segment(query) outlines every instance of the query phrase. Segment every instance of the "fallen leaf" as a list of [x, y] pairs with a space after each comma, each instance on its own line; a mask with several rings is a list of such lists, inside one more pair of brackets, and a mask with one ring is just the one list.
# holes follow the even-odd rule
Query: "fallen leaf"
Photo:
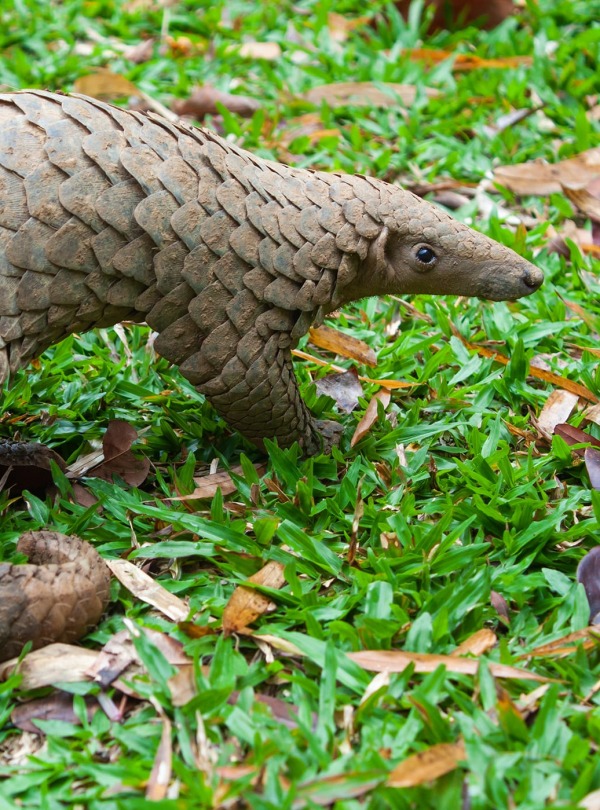
[[322, 378], [316, 380], [315, 384], [318, 393], [327, 395], [333, 399], [340, 410], [345, 413], [350, 413], [358, 406], [359, 398], [363, 396], [363, 390], [355, 370], [351, 369], [340, 373], [330, 374]]
[[87, 74], [76, 79], [73, 88], [74, 92], [100, 99], [108, 100], [141, 94], [136, 85], [122, 75], [113, 73], [110, 69], [100, 67], [95, 69], [93, 73]]
[[156, 752], [151, 772], [146, 786], [145, 797], [147, 801], [161, 801], [167, 797], [167, 790], [172, 774], [172, 725], [168, 717], [163, 712], [161, 716], [162, 726], [161, 738]]
[[505, 598], [499, 593], [492, 590], [490, 594], [490, 602], [492, 606], [496, 611], [501, 621], [508, 627], [510, 624], [510, 618], [508, 604]]
[[410, 756], [404, 760], [391, 771], [385, 784], [392, 787], [412, 787], [429, 782], [454, 770], [466, 757], [465, 745], [462, 741], [454, 743], [441, 743], [434, 745], [427, 749]]
[[340, 137], [341, 131], [337, 128], [324, 128], [320, 114], [316, 113], [308, 113], [288, 121], [285, 128], [272, 143], [273, 146], [288, 149], [293, 141], [302, 138], [308, 138], [309, 143], [313, 145], [326, 137]]
[[[22, 676], [21, 688], [26, 690], [39, 688], [62, 682], [82, 682], [90, 679], [86, 672], [95, 663], [99, 655], [97, 651], [62, 643], [56, 643], [28, 653], [18, 667], [18, 671]], [[18, 659], [14, 658], [0, 663], [0, 681], [6, 680], [15, 670]]]
[[111, 420], [103, 438], [103, 445], [104, 461], [89, 470], [87, 475], [112, 482], [114, 476], [118, 476], [131, 486], [140, 486], [146, 479], [150, 469], [150, 461], [147, 457], [137, 458], [130, 450], [131, 445], [137, 438], [137, 433], [133, 427], [123, 420]]
[[594, 490], [600, 490], [600, 451], [589, 447], [584, 450], [584, 460], [586, 468], [587, 469], [591, 485]]
[[474, 633], [453, 650], [451, 654], [453, 657], [458, 656], [462, 656], [468, 654], [479, 656], [493, 648], [497, 643], [497, 637], [495, 633], [488, 628], [482, 628]]
[[600, 810], [600, 790], [594, 790], [586, 795], [583, 799], [579, 800], [578, 804], [578, 808], [582, 810]]
[[[583, 251], [590, 238], [590, 234], [587, 230], [578, 227], [573, 220], [565, 220], [562, 224], [559, 232], [551, 225], [547, 228], [546, 235], [548, 240], [547, 245], [547, 249], [549, 253], [557, 253], [569, 259], [571, 254], [571, 249], [567, 243], [567, 239], [573, 242]], [[561, 296], [562, 300], [569, 306], [571, 302], [569, 302]], [[580, 313], [584, 311], [582, 307], [579, 308]], [[579, 307], [575, 303], [573, 307]]]
[[353, 18], [334, 12], [328, 12], [327, 17], [327, 25], [330, 37], [336, 42], [341, 43], [345, 42], [351, 32], [368, 24], [369, 20], [368, 16], [353, 17]]
[[[530, 363], [528, 375], [552, 384], [558, 388], [562, 388], [582, 398], [592, 402], [598, 402], [598, 397], [583, 385], [560, 375], [538, 368]], [[466, 340], [457, 332], [455, 332], [456, 336], [461, 340], [466, 347], [485, 357], [490, 358], [504, 365], [508, 365], [509, 359], [500, 352], [494, 349], [472, 343]]]
[[255, 633], [250, 630], [248, 631], [244, 631], [243, 635], [248, 635], [263, 643], [267, 644], [277, 650], [289, 656], [300, 657], [304, 657], [304, 653], [295, 645], [291, 642], [273, 635], [261, 632], [259, 633]]
[[318, 777], [298, 784], [296, 790], [298, 798], [293, 801], [291, 810], [304, 810], [307, 806], [307, 800], [312, 805], [331, 807], [347, 799], [357, 798], [369, 792], [382, 782], [382, 774], [370, 772], [348, 772]]
[[512, 110], [508, 113], [499, 116], [492, 124], [484, 126], [483, 130], [488, 137], [492, 137], [514, 127], [514, 126], [542, 109], [542, 107], [531, 107], [528, 108]]
[[[342, 106], [358, 106], [394, 108], [400, 104], [406, 107], [411, 107], [416, 99], [417, 89], [414, 85], [380, 82], [345, 82], [321, 85], [314, 87], [303, 95], [304, 100], [312, 104], [318, 105], [324, 103], [331, 108], [336, 108]], [[430, 98], [441, 96], [441, 92], [428, 88], [422, 88], [423, 92]]]
[[577, 405], [578, 401], [577, 395], [562, 389], [558, 389], [551, 392], [540, 412], [537, 422], [538, 427], [547, 439], [551, 437], [557, 424], [565, 423]]
[[368, 434], [371, 428], [376, 421], [378, 416], [378, 403], [381, 402], [384, 410], [388, 408], [391, 398], [390, 390], [386, 388], [382, 388], [373, 395], [362, 418], [359, 422], [352, 437], [350, 444], [352, 448], [363, 438]]
[[241, 44], [238, 50], [239, 55], [245, 58], [256, 59], [263, 59], [269, 61], [276, 61], [281, 57], [282, 53], [281, 47], [278, 43], [269, 41], [264, 42], [254, 41], [249, 41]]
[[178, 99], [173, 101], [171, 105], [172, 110], [179, 116], [190, 116], [201, 122], [206, 115], [219, 115], [217, 104], [221, 105], [231, 112], [244, 117], [251, 117], [261, 106], [260, 102], [247, 96], [230, 94], [219, 90], [208, 84], [194, 88], [190, 96], [186, 99]]
[[[169, 498], [168, 501], [181, 501], [205, 499], [212, 499], [219, 489], [223, 496], [229, 495], [237, 491], [237, 484], [232, 480], [230, 472], [243, 477], [244, 471], [241, 465], [236, 465], [228, 471], [222, 471], [194, 478], [196, 486], [193, 492], [187, 495]], [[261, 476], [266, 472], [266, 464], [253, 464], [258, 475]]]
[[595, 179], [588, 183], [586, 187], [573, 186], [562, 183], [562, 190], [568, 198], [578, 209], [595, 222], [600, 222], [600, 198], [598, 194], [598, 181], [600, 181], [600, 174]]
[[[586, 408], [583, 414], [585, 420], [592, 422], [600, 426], [600, 404], [596, 404], [598, 405], [593, 405]], [[586, 347], [579, 347], [587, 351], [590, 350]], [[595, 356], [600, 356], [600, 351], [599, 354]]]
[[[31, 700], [16, 707], [11, 713], [10, 717], [13, 724], [21, 730], [40, 735], [45, 734], [34, 721], [38, 720], [49, 721], [59, 721], [80, 726], [81, 720], [74, 710], [73, 703], [73, 695], [65, 692], [54, 692], [49, 695]], [[88, 716], [90, 720], [98, 705], [96, 700], [92, 697], [86, 697], [85, 699]]]
[[377, 357], [373, 349], [364, 342], [360, 340], [331, 327], [325, 326], [311, 327], [309, 331], [309, 342], [318, 347], [342, 356], [373, 367], [377, 366]]
[[[223, 611], [222, 624], [224, 632], [229, 634], [246, 627], [274, 606], [272, 600], [258, 591], [244, 586], [238, 586], [234, 591]], [[286, 583], [283, 573], [284, 567], [281, 563], [270, 561], [247, 581], [254, 584], [262, 585], [271, 589], [280, 589]]]
[[495, 180], [518, 195], [536, 195], [545, 196], [555, 193], [562, 193], [563, 186], [574, 187], [584, 187], [594, 178], [600, 176], [600, 146], [581, 153], [572, 158], [567, 159], [554, 164], [550, 164], [539, 161], [534, 161], [516, 165], [500, 166], [494, 170]]
[[448, 59], [453, 59], [453, 72], [464, 72], [479, 69], [509, 69], [521, 66], [529, 66], [533, 64], [533, 58], [529, 56], [515, 56], [486, 59], [473, 54], [432, 49], [416, 48], [410, 48], [403, 51], [411, 60], [424, 62], [431, 65], [435, 65]]
[[136, 64], [141, 64], [147, 62], [152, 58], [154, 50], [154, 39], [148, 39], [142, 41], [139, 43], [126, 49], [123, 53], [123, 58]]
[[[561, 436], [565, 442], [571, 446], [581, 444], [590, 444], [600, 448], [600, 441], [588, 433], [580, 429], [565, 423], [562, 423], [555, 426], [553, 434]], [[577, 448], [572, 451], [583, 458], [585, 452], [584, 448]]]
[[[363, 651], [347, 653], [347, 656], [365, 670], [377, 672], [385, 671], [394, 672], [402, 672], [407, 668], [414, 665], [414, 672], [419, 673], [430, 673], [435, 671], [438, 667], [443, 665], [450, 673], [476, 675], [480, 663], [478, 659], [454, 657], [450, 655], [440, 655], [389, 650], [365, 650]], [[538, 674], [514, 667], [493, 662], [488, 662], [489, 669], [494, 677], [501, 678], [532, 680], [540, 682], [547, 682], [552, 680]]]
[[600, 624], [600, 546], [596, 546], [589, 551], [582, 559], [579, 564], [577, 570], [577, 581], [583, 584], [590, 608], [590, 625]]
[[[588, 311], [588, 310], [574, 302], [567, 299], [562, 296], [559, 296], [567, 308], [578, 316], [585, 323], [586, 323], [592, 332], [598, 331], [600, 327], [600, 320], [597, 315]], [[590, 347], [578, 347], [582, 350], [586, 350], [595, 355], [600, 357], [600, 351]]]
[[164, 38], [164, 42], [160, 50], [161, 54], [168, 54], [175, 58], [190, 58], [194, 53], [199, 51], [198, 47], [188, 36], [183, 36], [173, 37], [168, 35]]
[[575, 652], [581, 647], [587, 651], [596, 648], [600, 643], [600, 629], [596, 626], [591, 626], [566, 635], [549, 643], [539, 646], [530, 651], [519, 656], [520, 659], [534, 657], [564, 657]]
[[126, 589], [145, 603], [153, 606], [173, 621], [177, 622], [186, 620], [189, 614], [189, 609], [185, 602], [167, 590], [158, 582], [132, 563], [126, 560], [114, 559], [105, 561], [111, 571]]
[[110, 686], [127, 668], [130, 664], [137, 660], [137, 653], [129, 635], [126, 630], [122, 630], [110, 638], [87, 671], [88, 677], [96, 682], [104, 689]]
[[[391, 390], [413, 388], [420, 383], [400, 381], [389, 379], [374, 379], [364, 376], [358, 375], [359, 380], [368, 384], [380, 385]], [[321, 366], [330, 368], [336, 372], [343, 373], [348, 371], [342, 367], [326, 361], [301, 350], [293, 350], [292, 355], [299, 358], [316, 364]]]

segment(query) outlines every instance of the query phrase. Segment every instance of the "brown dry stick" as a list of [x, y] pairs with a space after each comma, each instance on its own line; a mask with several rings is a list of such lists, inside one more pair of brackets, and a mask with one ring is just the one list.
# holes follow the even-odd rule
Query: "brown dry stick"
[[160, 334], [154, 346], [206, 396], [227, 422], [260, 447], [267, 436], [286, 446], [298, 439], [308, 454], [322, 448], [322, 433], [301, 399], [293, 371], [291, 351], [309, 326], [343, 303], [371, 295], [420, 293], [473, 295], [496, 300], [515, 299], [534, 292], [542, 282], [542, 272], [513, 252], [463, 225], [411, 193], [377, 179], [296, 169], [256, 157], [208, 131], [117, 108], [86, 97], [26, 91], [0, 95], [0, 381], [70, 333], [127, 320], [145, 321]]
[[68, 643], [76, 640], [97, 623], [109, 600], [110, 571], [93, 547], [76, 537], [67, 537], [57, 532], [41, 531], [24, 534], [17, 543], [17, 550], [27, 556], [30, 562], [24, 565], [0, 564], [0, 662], [19, 655], [25, 643], [32, 640], [34, 649], [56, 641]]

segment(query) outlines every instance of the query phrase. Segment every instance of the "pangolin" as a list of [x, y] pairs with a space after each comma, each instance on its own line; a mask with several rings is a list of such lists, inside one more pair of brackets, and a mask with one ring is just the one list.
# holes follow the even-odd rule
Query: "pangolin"
[[293, 371], [291, 351], [311, 324], [346, 302], [373, 295], [423, 293], [472, 295], [495, 300], [514, 299], [533, 293], [543, 281], [541, 272], [513, 251], [472, 230], [406, 190], [374, 178], [293, 168], [254, 156], [208, 130], [170, 122], [158, 116], [123, 110], [90, 98], [35, 91], [0, 94], [0, 382], [52, 344], [74, 332], [113, 324], [124, 319], [147, 323], [159, 334], [154, 347], [189, 379], [230, 425], [259, 446], [267, 436], [286, 446], [297, 440], [308, 454], [321, 448], [319, 428], [303, 403]]

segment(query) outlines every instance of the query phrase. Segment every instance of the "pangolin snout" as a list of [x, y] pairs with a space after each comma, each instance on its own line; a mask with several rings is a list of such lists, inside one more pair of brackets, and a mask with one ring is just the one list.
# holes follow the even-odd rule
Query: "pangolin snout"
[[531, 265], [525, 269], [523, 273], [522, 280], [526, 287], [527, 287], [533, 291], [537, 290], [541, 285], [543, 281], [543, 273], [538, 268], [533, 265]]

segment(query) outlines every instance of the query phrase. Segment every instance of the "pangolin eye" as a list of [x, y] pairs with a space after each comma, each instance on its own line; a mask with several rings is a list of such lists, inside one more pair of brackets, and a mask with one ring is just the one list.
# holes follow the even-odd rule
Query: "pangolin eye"
[[430, 265], [436, 261], [437, 257], [434, 251], [430, 247], [422, 246], [418, 248], [415, 255], [418, 261], [423, 264]]

